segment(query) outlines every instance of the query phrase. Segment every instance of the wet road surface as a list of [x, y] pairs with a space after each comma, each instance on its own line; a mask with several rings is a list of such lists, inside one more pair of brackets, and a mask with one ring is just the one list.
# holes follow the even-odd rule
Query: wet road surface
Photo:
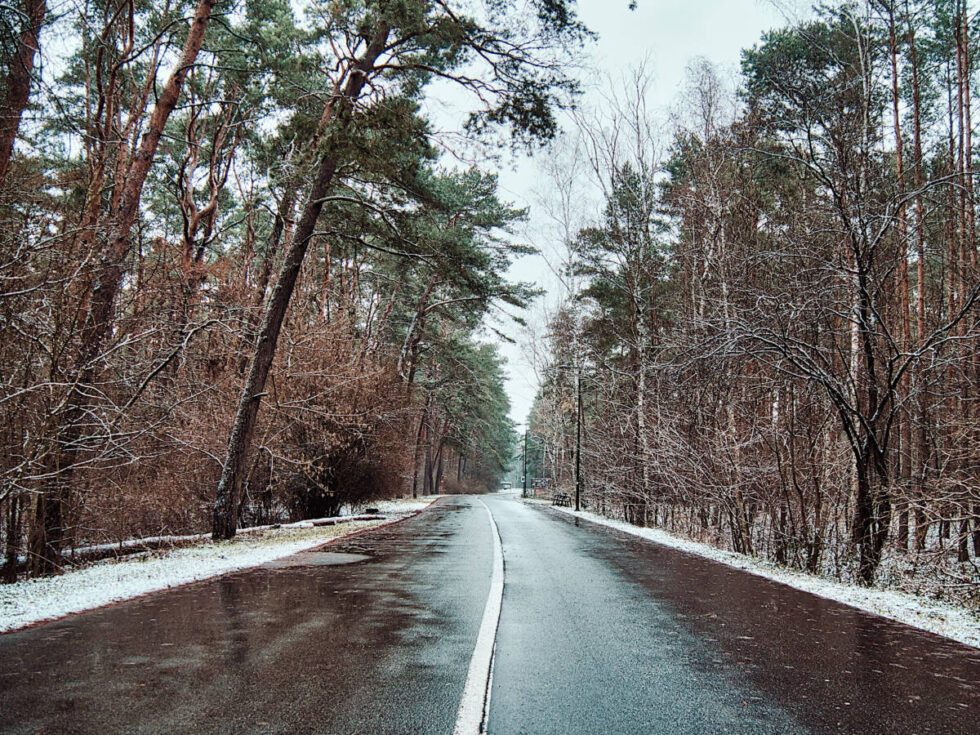
[[489, 720], [490, 733], [842, 733], [980, 733], [980, 651], [702, 558], [671, 549], [536, 505], [530, 508], [499, 498], [488, 498], [502, 537], [505, 562], [505, 589], [498, 637]]
[[[469, 499], [442, 499], [422, 515], [324, 548], [337, 562], [336, 553], [363, 554], [370, 560], [349, 564], [298, 564], [280, 562], [159, 593], [28, 630], [0, 635], [0, 733], [438, 733], [451, 733], [489, 586], [492, 546], [485, 509]], [[297, 556], [317, 557], [316, 551]]]
[[[451, 733], [489, 588], [493, 539], [480, 499], [447, 497], [416, 518], [273, 564], [160, 593], [20, 632], [0, 635], [0, 733]], [[507, 497], [486, 496], [504, 545], [505, 581], [487, 728], [496, 735], [564, 733], [976, 733], [980, 701], [980, 652], [721, 565]]]

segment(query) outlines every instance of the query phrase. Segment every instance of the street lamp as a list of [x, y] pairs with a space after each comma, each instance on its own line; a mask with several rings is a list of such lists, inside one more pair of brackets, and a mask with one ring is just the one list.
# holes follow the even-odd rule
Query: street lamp
[[523, 458], [523, 484], [522, 497], [527, 498], [527, 452], [528, 428], [525, 427], [524, 437]]
[[575, 511], [580, 512], [581, 478], [581, 440], [582, 418], [582, 401], [581, 380], [580, 367], [576, 374], [577, 407], [576, 446], [575, 501]]

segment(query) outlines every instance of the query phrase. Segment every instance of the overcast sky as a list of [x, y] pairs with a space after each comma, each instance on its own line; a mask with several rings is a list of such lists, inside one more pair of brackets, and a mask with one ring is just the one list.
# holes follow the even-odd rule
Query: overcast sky
[[[652, 76], [649, 106], [656, 116], [666, 118], [668, 109], [674, 105], [685, 78], [685, 69], [693, 58], [703, 57], [736, 75], [741, 50], [755, 44], [766, 30], [787, 25], [789, 8], [806, 8], [807, 4], [793, 0], [639, 0], [635, 12], [628, 9], [629, 0], [579, 0], [580, 15], [588, 27], [600, 35], [589, 54], [599, 77], [618, 78], [643, 63]], [[545, 213], [536, 202], [547, 188], [540, 160], [528, 158], [503, 163], [500, 171], [501, 197], [518, 205], [531, 207], [531, 219], [523, 235], [546, 253], [559, 245]], [[509, 325], [505, 329], [519, 344], [501, 344], [501, 350], [508, 360], [508, 391], [511, 402], [511, 418], [518, 425], [524, 424], [537, 389], [536, 377], [525, 355], [526, 331]], [[510, 272], [511, 279], [534, 282], [552, 291], [556, 285], [546, 260], [538, 255], [516, 262]], [[549, 303], [547, 295], [526, 314], [533, 327], [542, 324], [544, 307]], [[600, 97], [601, 90], [597, 89], [586, 93], [585, 105]]]

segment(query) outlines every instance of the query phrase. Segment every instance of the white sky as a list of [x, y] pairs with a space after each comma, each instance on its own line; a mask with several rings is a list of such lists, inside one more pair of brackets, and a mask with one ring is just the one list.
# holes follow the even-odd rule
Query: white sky
[[[789, 8], [806, 8], [807, 4], [793, 0], [639, 0], [637, 10], [629, 11], [628, 0], [579, 0], [580, 16], [588, 27], [600, 35], [590, 52], [599, 76], [616, 80], [642, 63], [653, 78], [648, 106], [659, 119], [675, 102], [685, 77], [685, 70], [692, 58], [703, 57], [736, 75], [742, 49], [758, 42], [763, 32], [792, 23], [787, 14]], [[500, 174], [500, 198], [532, 209], [525, 237], [545, 253], [560, 245], [544, 212], [535, 204], [547, 187], [538, 159], [526, 158], [503, 165]], [[501, 344], [501, 351], [508, 360], [508, 391], [511, 403], [511, 419], [519, 425], [524, 425], [537, 389], [537, 380], [525, 353], [528, 331], [513, 325], [504, 329], [518, 344]], [[524, 257], [513, 265], [509, 274], [512, 279], [533, 282], [546, 289], [555, 289], [555, 282], [545, 259], [540, 256]], [[549, 300], [547, 295], [524, 315], [534, 328], [544, 322], [543, 309]], [[597, 98], [598, 90], [585, 93], [584, 105]]]

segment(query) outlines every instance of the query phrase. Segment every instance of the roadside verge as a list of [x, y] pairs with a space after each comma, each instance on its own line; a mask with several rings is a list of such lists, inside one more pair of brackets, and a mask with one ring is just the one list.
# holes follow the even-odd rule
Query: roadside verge
[[639, 527], [590, 512], [555, 506], [536, 500], [524, 501], [556, 511], [682, 551], [707, 558], [824, 598], [829, 599], [945, 637], [973, 647], [980, 648], [980, 619], [968, 610], [926, 598], [898, 591], [861, 587], [810, 575], [778, 566], [764, 561], [672, 535], [660, 529]]
[[[251, 531], [226, 542], [212, 543], [208, 541], [163, 551], [141, 553], [118, 561], [103, 561], [56, 576], [23, 580], [12, 584], [0, 585], [0, 634], [163, 590], [249, 568], [299, 552], [330, 544], [358, 533], [397, 523], [422, 512], [418, 505], [403, 504], [405, 510], [398, 512], [396, 503], [389, 503], [386, 520], [361, 520], [335, 525], [315, 525], [311, 522]], [[439, 498], [433, 498], [426, 507]]]

